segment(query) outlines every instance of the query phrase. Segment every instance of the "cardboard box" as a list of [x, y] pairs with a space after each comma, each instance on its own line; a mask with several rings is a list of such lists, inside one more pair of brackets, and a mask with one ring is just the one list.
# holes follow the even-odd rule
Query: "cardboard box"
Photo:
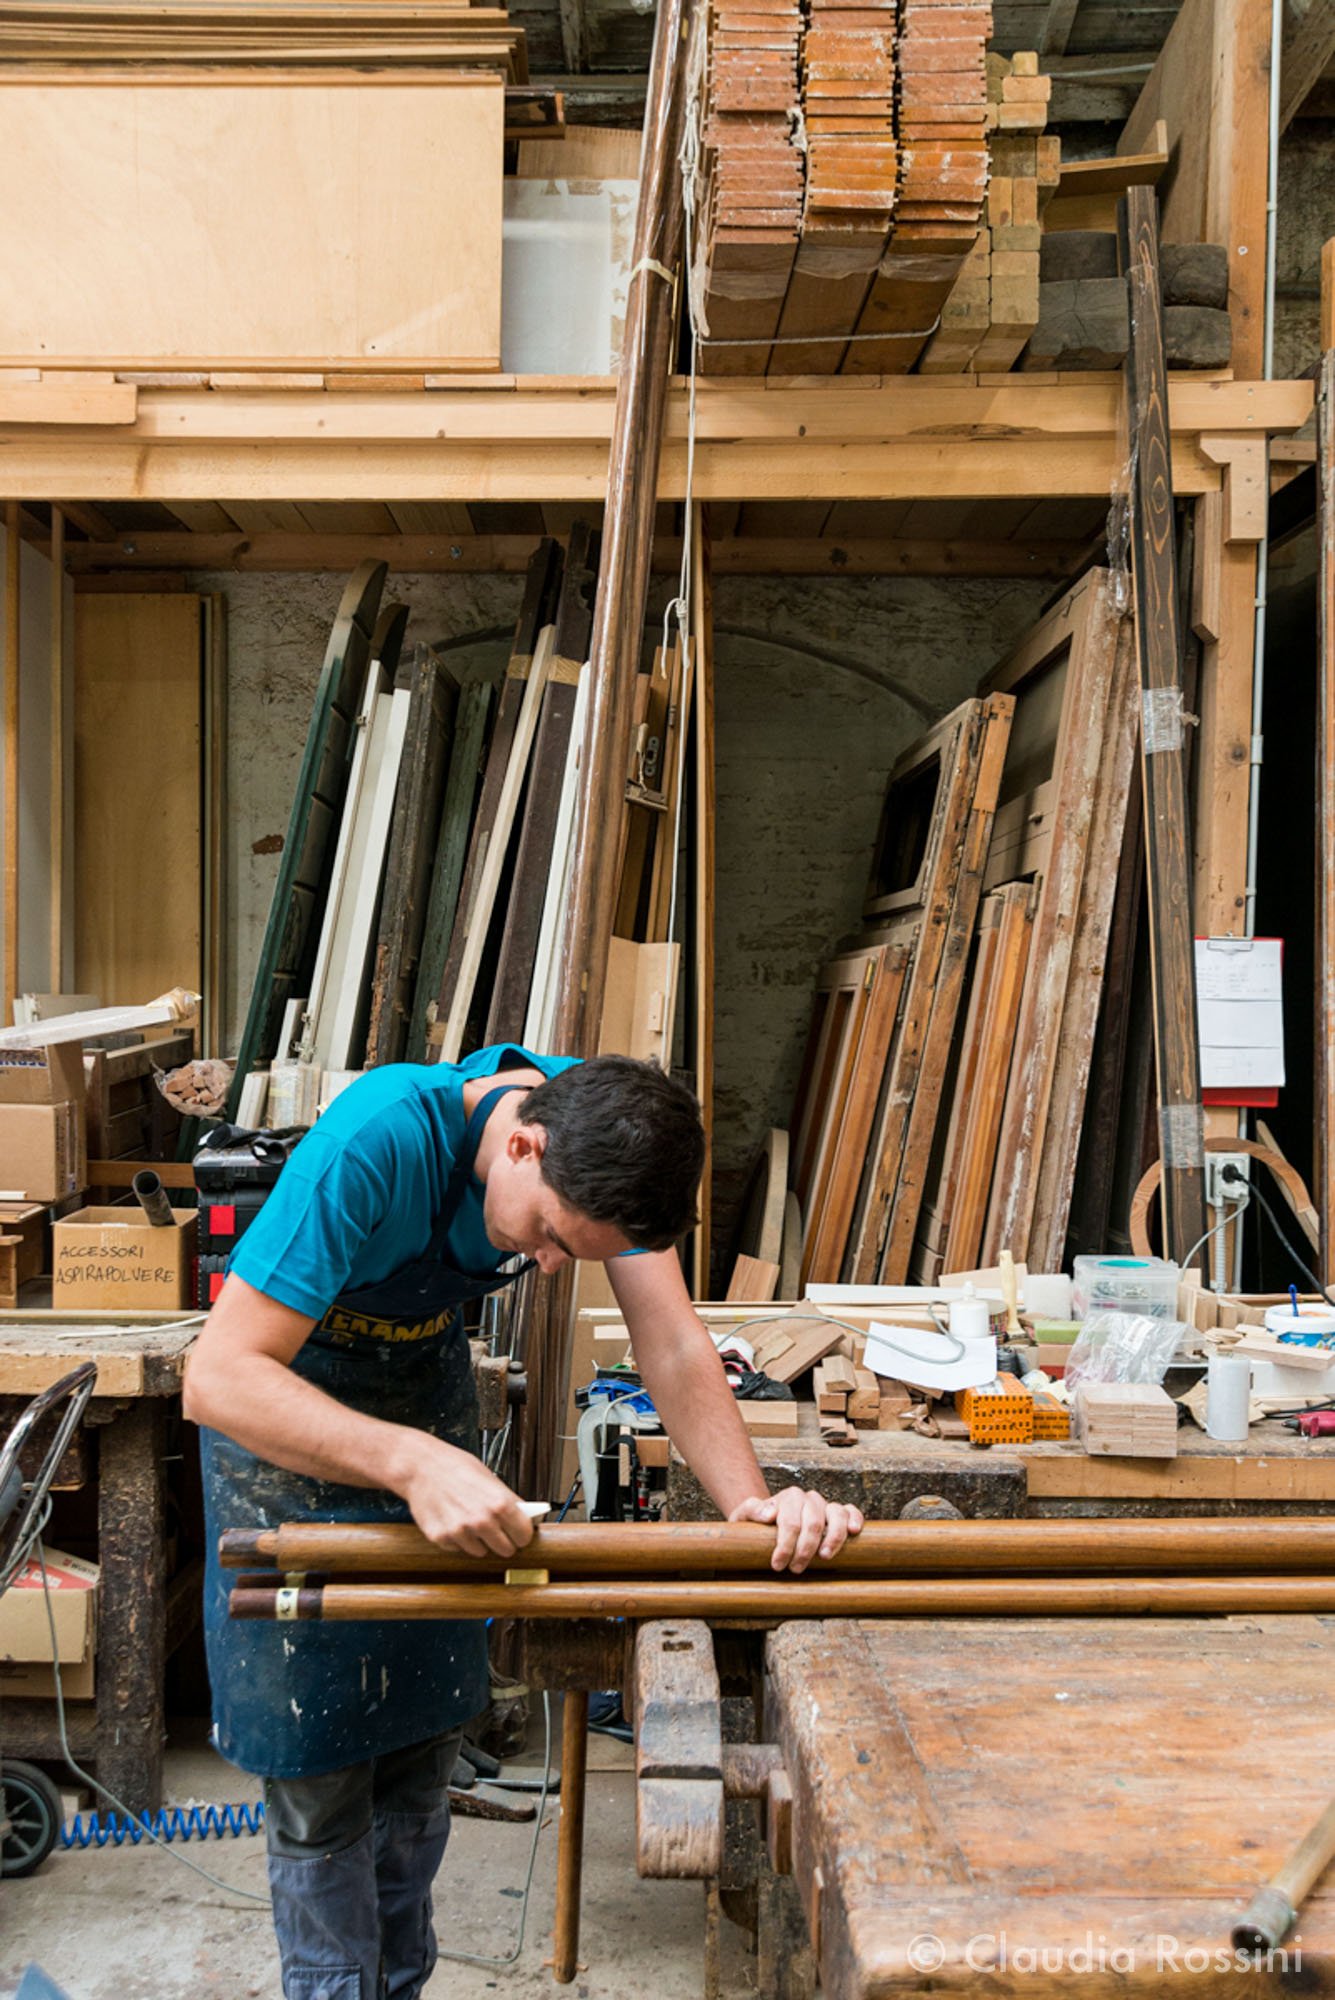
[[[98, 1565], [48, 1548], [44, 1554], [50, 1606], [62, 1668], [90, 1660], [95, 1650]], [[0, 1601], [0, 1662], [51, 1662], [53, 1656], [47, 1606], [40, 1566], [34, 1556], [23, 1566]]]
[[80, 1192], [86, 1184], [86, 1156], [84, 1106], [81, 1097], [78, 1101], [22, 1104], [0, 1103], [0, 1198], [50, 1203]]
[[82, 1044], [75, 1042], [34, 1049], [0, 1049], [0, 1104], [57, 1104], [65, 1102], [82, 1105], [85, 1098], [85, 1075]]
[[[0, 1709], [8, 1699], [56, 1700], [56, 1670], [50, 1663], [0, 1662]], [[60, 1673], [62, 1697], [66, 1702], [95, 1698], [95, 1663], [93, 1658], [67, 1666], [62, 1656]]]
[[194, 1209], [173, 1210], [173, 1227], [154, 1227], [138, 1207], [85, 1207], [53, 1226], [53, 1304], [57, 1310], [84, 1309], [134, 1310], [184, 1307], [191, 1302], [197, 1219]]

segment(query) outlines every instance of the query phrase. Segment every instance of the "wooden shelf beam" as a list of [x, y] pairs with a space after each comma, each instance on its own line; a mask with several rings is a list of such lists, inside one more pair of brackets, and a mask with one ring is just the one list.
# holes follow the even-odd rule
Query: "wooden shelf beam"
[[[353, 394], [283, 391], [140, 390], [135, 422], [121, 427], [0, 427], [0, 491], [17, 500], [263, 500], [600, 501], [605, 492], [614, 391], [600, 382], [591, 386]], [[703, 500], [1106, 496], [1119, 460], [1117, 380], [1100, 378], [1070, 381], [943, 384], [940, 380], [773, 382], [700, 388], [695, 494]], [[1219, 489], [1222, 469], [1202, 450], [1199, 439], [1293, 431], [1311, 414], [1310, 382], [1239, 382], [1178, 376], [1169, 387], [1174, 489], [1186, 496]], [[687, 402], [684, 386], [673, 386], [657, 495], [670, 501], [685, 494]]]
[[[248, 535], [240, 533], [131, 532], [108, 544], [66, 544], [66, 571], [78, 577], [169, 571], [346, 572], [363, 559], [384, 560], [395, 573], [523, 573], [531, 556], [537, 536], [428, 535], [367, 536], [288, 532]], [[927, 576], [1066, 577], [1087, 556], [1088, 541], [889, 540], [872, 537], [830, 539], [740, 536], [713, 544], [714, 572], [735, 575]], [[676, 575], [680, 567], [681, 540], [656, 536], [652, 561], [657, 572]]]

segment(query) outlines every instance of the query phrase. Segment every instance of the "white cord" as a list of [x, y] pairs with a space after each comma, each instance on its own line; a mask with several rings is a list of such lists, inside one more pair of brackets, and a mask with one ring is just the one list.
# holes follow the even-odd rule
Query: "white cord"
[[523, 1891], [517, 1936], [512, 1950], [501, 1957], [440, 1949], [437, 1956], [442, 1959], [490, 1968], [505, 1968], [515, 1963], [522, 1952], [539, 1842], [550, 1788], [552, 1736], [550, 1694], [544, 1692], [543, 1699], [545, 1736], [543, 1777]]

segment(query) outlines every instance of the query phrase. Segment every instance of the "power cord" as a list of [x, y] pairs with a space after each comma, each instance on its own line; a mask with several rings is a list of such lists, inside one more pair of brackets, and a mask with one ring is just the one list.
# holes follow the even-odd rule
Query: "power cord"
[[1335, 1308], [1335, 1297], [1303, 1259], [1286, 1233], [1269, 1201], [1256, 1184], [1248, 1181], [1231, 1162], [1226, 1162], [1220, 1172], [1220, 1178], [1227, 1185], [1240, 1184], [1248, 1188], [1260, 1204], [1281, 1244], [1299, 1272], [1331, 1306]]
[[112, 1806], [126, 1821], [143, 1825], [145, 1837], [165, 1852], [169, 1858], [226, 1892], [265, 1907], [269, 1906], [271, 1898], [225, 1880], [169, 1845], [142, 1816], [136, 1816], [124, 1802], [79, 1765], [73, 1756], [68, 1736], [57, 1635], [43, 1544], [40, 1539], [34, 1544], [41, 1574], [51, 1647], [59, 1739], [66, 1764], [79, 1780]]

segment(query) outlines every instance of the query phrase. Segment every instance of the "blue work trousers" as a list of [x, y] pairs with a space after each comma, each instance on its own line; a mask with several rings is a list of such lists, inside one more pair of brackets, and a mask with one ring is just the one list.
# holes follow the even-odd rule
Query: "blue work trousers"
[[450, 1832], [448, 1787], [463, 1732], [458, 1729], [320, 1776], [265, 1782], [268, 1869], [285, 2000], [418, 2000], [437, 1960], [431, 1890]]

